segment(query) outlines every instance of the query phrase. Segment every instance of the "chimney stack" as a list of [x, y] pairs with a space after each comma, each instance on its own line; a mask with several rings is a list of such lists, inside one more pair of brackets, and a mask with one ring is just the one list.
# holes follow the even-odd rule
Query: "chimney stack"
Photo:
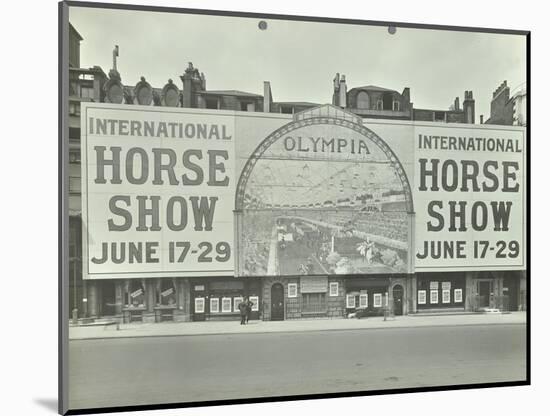
[[269, 112], [271, 111], [272, 99], [272, 94], [271, 90], [270, 83], [269, 81], [264, 81], [264, 90], [263, 107], [263, 111], [265, 112]]
[[347, 107], [347, 87], [346, 82], [345, 75], [342, 75], [339, 82], [339, 106], [343, 108]]
[[473, 92], [471, 91], [465, 91], [464, 95], [463, 110], [465, 115], [464, 120], [465, 123], [470, 124], [475, 124], [475, 101], [473, 98]]
[[339, 73], [336, 73], [335, 77], [333, 80], [333, 95], [332, 104], [336, 106], [340, 105], [339, 104], [339, 95], [340, 81], [340, 77]]

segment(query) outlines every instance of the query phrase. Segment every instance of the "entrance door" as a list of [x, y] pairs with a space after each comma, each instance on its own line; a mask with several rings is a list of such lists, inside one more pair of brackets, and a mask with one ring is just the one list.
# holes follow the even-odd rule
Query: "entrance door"
[[479, 281], [478, 284], [479, 306], [482, 307], [489, 307], [490, 301], [490, 295], [492, 291], [492, 282], [490, 281]]
[[393, 301], [394, 315], [402, 315], [403, 313], [403, 287], [400, 285], [395, 285], [393, 288]]
[[284, 290], [282, 284], [276, 282], [271, 289], [271, 320], [284, 320]]
[[519, 275], [514, 274], [510, 276], [505, 277], [504, 282], [503, 293], [507, 298], [507, 305], [509, 311], [514, 311], [518, 310], [518, 293], [519, 279]]
[[102, 302], [100, 306], [101, 307], [100, 316], [114, 316], [116, 313], [116, 298], [115, 283], [111, 281], [102, 281], [101, 284], [101, 298]]

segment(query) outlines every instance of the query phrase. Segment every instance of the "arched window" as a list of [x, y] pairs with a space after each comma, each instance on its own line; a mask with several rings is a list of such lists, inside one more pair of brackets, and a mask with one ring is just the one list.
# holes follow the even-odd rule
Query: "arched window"
[[360, 91], [357, 96], [357, 108], [360, 109], [369, 109], [370, 107], [369, 97], [367, 93], [364, 91]]

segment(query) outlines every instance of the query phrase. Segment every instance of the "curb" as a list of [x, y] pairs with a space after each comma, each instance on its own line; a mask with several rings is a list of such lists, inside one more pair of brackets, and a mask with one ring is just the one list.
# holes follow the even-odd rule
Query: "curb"
[[125, 335], [123, 334], [116, 336], [80, 337], [76, 338], [69, 338], [69, 341], [101, 340], [114, 339], [119, 339], [123, 338], [127, 339], [146, 338], [177, 337], [212, 336], [243, 335], [266, 334], [285, 334], [298, 332], [302, 333], [311, 332], [325, 332], [329, 331], [333, 332], [367, 330], [383, 330], [394, 329], [417, 328], [448, 327], [480, 326], [507, 325], [526, 325], [526, 322], [506, 322], [502, 323], [460, 323], [451, 325], [447, 324], [413, 325], [406, 325], [387, 327], [371, 327], [349, 328], [306, 329], [292, 331], [294, 330], [270, 331], [240, 332], [199, 333], [187, 334], [169, 334]]

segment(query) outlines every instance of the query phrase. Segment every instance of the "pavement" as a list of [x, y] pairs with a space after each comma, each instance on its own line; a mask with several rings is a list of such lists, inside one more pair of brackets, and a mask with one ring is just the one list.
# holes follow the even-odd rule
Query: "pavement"
[[246, 325], [240, 325], [240, 320], [232, 321], [175, 322], [151, 323], [133, 323], [117, 325], [93, 326], [70, 326], [69, 331], [69, 340], [121, 338], [154, 337], [212, 335], [245, 334], [277, 333], [379, 329], [448, 326], [497, 325], [526, 325], [526, 312], [513, 312], [511, 313], [487, 313], [444, 315], [412, 315], [391, 317], [386, 320], [382, 317], [373, 317], [358, 319], [337, 318], [333, 319], [307, 319], [280, 321], [251, 321]]

